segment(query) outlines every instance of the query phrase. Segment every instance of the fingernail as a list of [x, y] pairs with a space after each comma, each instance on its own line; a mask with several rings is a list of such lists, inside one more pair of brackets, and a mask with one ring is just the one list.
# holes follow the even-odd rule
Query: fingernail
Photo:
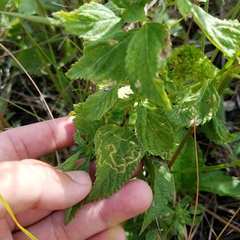
[[69, 172], [65, 172], [76, 182], [82, 184], [91, 184], [91, 179], [88, 173], [84, 171], [73, 171]]

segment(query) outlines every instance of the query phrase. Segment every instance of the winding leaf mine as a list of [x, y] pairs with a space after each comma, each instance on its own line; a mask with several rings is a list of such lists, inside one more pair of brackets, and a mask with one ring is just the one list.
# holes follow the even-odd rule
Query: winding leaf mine
[[101, 127], [97, 132], [94, 143], [95, 143], [97, 162], [96, 160], [97, 169], [96, 176], [96, 180], [94, 184], [91, 192], [87, 200], [92, 201], [107, 197], [111, 195], [122, 187], [131, 177], [135, 170], [143, 155], [143, 151], [140, 149], [133, 131], [129, 128], [125, 127], [121, 127], [114, 125], [107, 125]]

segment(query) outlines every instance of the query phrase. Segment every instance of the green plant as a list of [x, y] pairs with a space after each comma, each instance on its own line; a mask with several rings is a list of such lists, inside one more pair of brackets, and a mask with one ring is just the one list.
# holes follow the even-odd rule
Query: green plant
[[[71, 12], [62, 11], [53, 13], [54, 19], [34, 16], [26, 17], [21, 14], [5, 13], [5, 14], [57, 27], [64, 27], [69, 34], [79, 36], [83, 39], [83, 56], [67, 71], [67, 77], [72, 80], [90, 80], [97, 84], [97, 91], [84, 102], [74, 105], [74, 110], [69, 114], [74, 116], [74, 121], [77, 131], [74, 137], [78, 146], [72, 156], [58, 167], [66, 172], [75, 169], [87, 170], [91, 159], [96, 159], [96, 179], [91, 192], [85, 200], [67, 210], [66, 224], [70, 221], [84, 202], [95, 201], [109, 196], [117, 191], [129, 180], [140, 161], [144, 162], [144, 172], [139, 176], [149, 182], [154, 192], [153, 204], [144, 215], [133, 220], [134, 229], [129, 229], [129, 239], [138, 239], [134, 233], [141, 232], [141, 239], [157, 239], [160, 233], [164, 240], [176, 235], [183, 239], [185, 225], [194, 226], [199, 222], [200, 206], [196, 205], [194, 209], [189, 207], [190, 199], [186, 198], [176, 203], [174, 199], [175, 193], [183, 192], [190, 195], [202, 190], [239, 198], [240, 181], [219, 171], [227, 166], [204, 167], [205, 160], [196, 141], [196, 128], [210, 140], [218, 144], [225, 144], [234, 140], [236, 135], [230, 134], [218, 115], [222, 95], [234, 77], [239, 77], [240, 43], [240, 24], [236, 19], [240, 6], [239, 2], [235, 7], [231, 20], [220, 20], [210, 15], [199, 6], [187, 0], [168, 1], [126, 0], [112, 0], [102, 4], [93, 2], [87, 3]], [[202, 35], [198, 44], [187, 44], [188, 34], [185, 34], [180, 22], [192, 17]], [[210, 61], [204, 53], [206, 38], [217, 48]], [[212, 63], [218, 51], [222, 52], [226, 61], [222, 68], [218, 68]], [[185, 37], [183, 45], [176, 46], [172, 43], [170, 35]], [[168, 9], [176, 6], [181, 16], [175, 19], [170, 19]], [[86, 159], [82, 165], [75, 167], [76, 160], [82, 157]], [[156, 228], [156, 221], [164, 231], [157, 230], [147, 231], [150, 227]], [[234, 159], [233, 165], [239, 164], [239, 160]], [[180, 215], [184, 216], [179, 220]]]
[[[190, 136], [192, 128], [198, 125], [202, 126], [202, 130], [209, 139], [218, 143], [234, 141], [234, 136], [230, 134], [216, 115], [220, 105], [220, 96], [231, 81], [233, 74], [239, 74], [239, 66], [233, 63], [239, 60], [240, 52], [240, 25], [237, 21], [217, 19], [208, 14], [198, 6], [188, 1], [177, 1], [176, 5], [184, 19], [191, 13], [204, 34], [225, 56], [228, 61], [222, 69], [217, 69], [200, 49], [194, 46], [186, 44], [171, 50], [170, 32], [175, 23], [168, 27], [160, 15], [173, 3], [169, 1], [161, 2], [153, 10], [147, 5], [148, 1], [116, 1], [112, 0], [105, 5], [94, 3], [86, 4], [70, 13], [62, 11], [54, 14], [55, 18], [59, 19], [69, 33], [81, 36], [84, 40], [84, 56], [72, 66], [66, 75], [71, 79], [89, 79], [98, 84], [98, 92], [88, 97], [86, 102], [75, 105], [72, 113], [77, 131], [75, 135], [75, 141], [79, 146], [75, 154], [59, 167], [64, 170], [71, 170], [79, 157], [86, 157], [86, 162], [81, 166], [85, 169], [91, 159], [96, 158], [97, 171], [96, 178], [91, 192], [84, 202], [98, 200], [107, 197], [115, 192], [130, 179], [138, 163], [143, 159], [150, 184], [154, 193], [154, 203], [146, 213], [141, 230], [141, 234], [153, 220], [171, 213], [171, 207], [175, 190], [173, 176], [166, 165], [169, 161], [175, 171], [191, 167], [196, 168], [196, 164], [193, 157], [194, 153], [193, 140], [187, 142], [182, 150], [178, 151], [176, 164], [171, 161], [172, 154], [177, 151], [176, 146], [183, 141], [185, 135]], [[197, 187], [204, 190], [203, 181], [197, 184], [195, 173], [187, 174], [174, 173], [177, 190], [183, 190], [189, 193], [194, 193]], [[68, 209], [66, 222], [70, 221], [81, 204]], [[199, 166], [202, 167], [204, 163], [203, 158], [199, 157]], [[189, 132], [184, 132], [184, 127], [191, 128]], [[215, 173], [206, 172], [214, 178]], [[221, 179], [228, 178], [222, 174]], [[201, 179], [207, 177], [204, 173]], [[238, 181], [237, 188], [240, 186]], [[179, 233], [178, 229], [175, 234]]]

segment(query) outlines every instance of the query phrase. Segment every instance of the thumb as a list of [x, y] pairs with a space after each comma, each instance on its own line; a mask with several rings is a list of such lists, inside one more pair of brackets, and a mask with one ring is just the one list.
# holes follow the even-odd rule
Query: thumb
[[[65, 173], [43, 162], [36, 160], [26, 159], [28, 160], [16, 161], [6, 161], [0, 163], [0, 174], [1, 178], [0, 185], [0, 194], [3, 196], [10, 206], [15, 214], [30, 209], [59, 210], [69, 207], [82, 200], [90, 192], [91, 186], [91, 180], [88, 174], [83, 171], [76, 171]], [[4, 206], [0, 201], [0, 218], [4, 216], [6, 212]]]

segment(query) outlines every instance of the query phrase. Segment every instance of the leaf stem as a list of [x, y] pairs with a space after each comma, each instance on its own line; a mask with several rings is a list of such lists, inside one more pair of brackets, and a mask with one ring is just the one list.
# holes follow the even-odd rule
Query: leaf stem
[[173, 156], [170, 161], [168, 165], [169, 169], [171, 169], [171, 168], [178, 156], [181, 151], [186, 143], [187, 143], [188, 140], [191, 136], [193, 132], [194, 128], [192, 127], [190, 127], [187, 132], [187, 133], [184, 138], [181, 142]]
[[[226, 164], [222, 164], [210, 166], [199, 167], [198, 171], [201, 172], [215, 171], [224, 169], [229, 168], [236, 166], [240, 166], [240, 159], [238, 160], [237, 160], [229, 164], [228, 163]], [[196, 172], [196, 168], [188, 168], [190, 169], [185, 169], [174, 171], [171, 172], [174, 173], [182, 173], [180, 174], [186, 173], [184, 174], [188, 173], [192, 173]]]
[[[199, 166], [198, 149], [196, 131], [196, 124], [194, 124], [193, 128], [194, 144], [194, 148], [196, 164], [196, 193], [195, 200], [194, 213], [193, 215], [191, 227], [189, 233], [189, 237], [191, 236], [195, 222], [197, 213], [197, 209], [199, 200], [199, 181], [200, 183], [199, 174]], [[196, 115], [196, 108], [195, 110], [195, 117]]]
[[169, 29], [177, 24], [183, 20], [184, 20], [183, 16], [182, 18], [178, 19], [172, 23], [168, 25], [168, 27]]

